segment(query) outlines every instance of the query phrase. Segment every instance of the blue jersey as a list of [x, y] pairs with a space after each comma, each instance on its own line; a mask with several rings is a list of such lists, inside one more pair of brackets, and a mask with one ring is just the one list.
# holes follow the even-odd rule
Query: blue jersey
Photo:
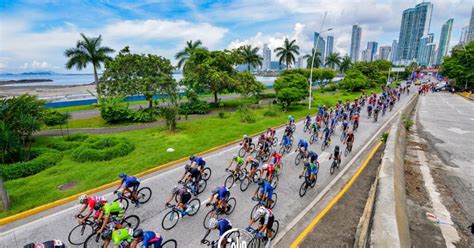
[[346, 129], [349, 123], [346, 121], [345, 120], [342, 124], [345, 130], [345, 127]]
[[219, 236], [221, 236], [226, 232], [231, 229], [232, 229], [232, 225], [231, 224], [227, 219], [219, 219], [217, 223], [219, 231]]
[[228, 189], [225, 187], [218, 187], [218, 189], [217, 193], [220, 199], [223, 199], [227, 197], [228, 193], [230, 193]]
[[291, 123], [295, 121], [296, 120], [292, 117], [289, 117], [288, 119], [289, 123], [290, 121]]
[[263, 193], [268, 193], [268, 194], [270, 197], [273, 190], [273, 186], [272, 188], [271, 183], [265, 180], [264, 183], [264, 184], [262, 188]]
[[147, 231], [143, 232], [143, 235], [142, 248], [147, 248], [151, 245], [157, 242], [160, 242], [160, 244], [162, 240], [161, 236], [157, 237], [155, 232], [151, 231]]
[[309, 146], [308, 145], [307, 141], [303, 140], [300, 140], [298, 145], [300, 146], [298, 147], [304, 147], [305, 149]]
[[311, 162], [317, 161], [318, 156], [315, 152], [311, 151], [308, 153], [308, 159], [309, 157]]
[[129, 187], [139, 181], [138, 180], [136, 177], [132, 176], [127, 176], [125, 179], [125, 186], [128, 187]]
[[284, 135], [282, 139], [283, 145], [287, 145], [291, 144], [291, 140], [288, 135]]
[[323, 115], [324, 111], [322, 107], [323, 106], [320, 106], [318, 112], [319, 115]]
[[202, 157], [199, 157], [195, 159], [195, 163], [200, 166], [205, 166], [205, 162]]

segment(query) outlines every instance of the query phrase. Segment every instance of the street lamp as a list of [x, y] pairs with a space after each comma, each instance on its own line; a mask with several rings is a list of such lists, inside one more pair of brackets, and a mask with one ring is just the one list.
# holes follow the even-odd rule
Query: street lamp
[[[329, 28], [329, 29], [322, 31], [319, 32], [319, 35], [314, 46], [315, 46], [312, 52], [312, 58], [310, 71], [309, 86], [309, 96], [308, 109], [311, 109], [312, 95], [312, 90], [313, 76], [312, 78], [313, 72], [313, 68], [314, 64], [315, 56], [317, 49], [319, 41], [319, 37], [320, 38], [322, 33], [327, 32], [333, 30], [333, 28]], [[327, 13], [325, 13], [322, 24], [321, 29], [322, 30], [326, 16]]]

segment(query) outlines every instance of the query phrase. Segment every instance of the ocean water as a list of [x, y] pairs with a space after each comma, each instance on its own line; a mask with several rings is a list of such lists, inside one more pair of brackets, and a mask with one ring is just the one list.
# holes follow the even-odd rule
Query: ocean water
[[[4, 74], [0, 74], [0, 81], [12, 80], [33, 79], [50, 79], [54, 81], [50, 82], [23, 83], [21, 83], [2, 85], [0, 87], [5, 86], [11, 86], [15, 87], [26, 86], [63, 86], [82, 85], [89, 84], [94, 82], [94, 78], [93, 74], [53, 74], [49, 75], [41, 74], [27, 74], [29, 75], [18, 74], [8, 75]], [[264, 77], [256, 76], [257, 80], [261, 82], [265, 85], [272, 85], [277, 77]], [[173, 77], [178, 81], [183, 78], [183, 74], [173, 74]]]

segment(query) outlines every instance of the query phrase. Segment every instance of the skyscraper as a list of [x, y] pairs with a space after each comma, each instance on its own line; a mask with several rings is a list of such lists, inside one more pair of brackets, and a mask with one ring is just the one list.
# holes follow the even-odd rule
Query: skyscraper
[[431, 57], [433, 56], [432, 52], [433, 48], [434, 35], [435, 34], [431, 33], [426, 36], [424, 36], [420, 39], [420, 43], [417, 58], [418, 56], [418, 64], [421, 66], [429, 66], [430, 62], [432, 59]]
[[397, 52], [397, 61], [401, 64], [408, 64], [412, 60], [417, 58], [420, 38], [427, 35], [429, 32], [431, 21], [433, 6], [430, 2], [423, 2], [412, 8], [407, 9], [403, 12], [399, 37], [399, 42]]
[[320, 36], [318, 32], [314, 32], [314, 43], [313, 47], [316, 47], [317, 45], [317, 51], [319, 51], [321, 55], [319, 57], [322, 64], [324, 65], [325, 61], [325, 53], [326, 43], [324, 39]]
[[262, 69], [265, 70], [270, 70], [271, 68], [271, 50], [269, 49], [267, 44], [264, 44], [263, 49], [263, 58]]
[[397, 60], [397, 56], [398, 42], [397, 40], [393, 40], [391, 49], [391, 53], [390, 60], [392, 63], [396, 61]]
[[350, 54], [351, 60], [352, 62], [356, 62], [359, 61], [360, 43], [361, 42], [362, 28], [357, 25], [353, 25], [352, 31], [351, 42]]
[[377, 52], [378, 47], [378, 43], [374, 41], [371, 41], [367, 43], [367, 49], [370, 50], [369, 60], [367, 61], [371, 62], [374, 61], [374, 57]]
[[390, 58], [391, 46], [380, 46], [379, 50], [378, 59], [379, 60], [389, 60]]
[[470, 21], [468, 34], [467, 43], [469, 43], [469, 42], [474, 40], [474, 6], [472, 6]]
[[449, 48], [449, 44], [452, 30], [453, 23], [453, 19], [449, 19], [442, 27], [441, 32], [439, 44], [438, 48], [438, 52], [436, 61], [435, 65], [440, 65], [443, 61], [444, 56], [446, 56], [448, 52]]
[[363, 51], [362, 49], [361, 55], [361, 59], [360, 61], [366, 62], [370, 62], [371, 52], [371, 50], [369, 49], [364, 49]]
[[466, 26], [462, 28], [459, 42], [459, 45], [464, 45], [466, 44], [468, 39], [468, 34], [469, 28], [470, 27]]
[[334, 37], [332, 36], [327, 36], [327, 43], [326, 56], [327, 56], [332, 53], [333, 53], [334, 45]]

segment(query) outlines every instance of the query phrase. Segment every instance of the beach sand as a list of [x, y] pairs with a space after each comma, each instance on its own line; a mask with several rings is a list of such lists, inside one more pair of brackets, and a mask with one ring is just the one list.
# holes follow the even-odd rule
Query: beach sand
[[93, 96], [87, 91], [89, 91], [95, 94], [96, 93], [94, 84], [88, 84], [90, 85], [70, 86], [16, 86], [18, 87], [10, 86], [0, 86], [0, 98], [15, 96], [25, 94], [36, 95], [40, 99], [44, 99], [54, 101], [68, 100], [77, 99], [92, 98]]

